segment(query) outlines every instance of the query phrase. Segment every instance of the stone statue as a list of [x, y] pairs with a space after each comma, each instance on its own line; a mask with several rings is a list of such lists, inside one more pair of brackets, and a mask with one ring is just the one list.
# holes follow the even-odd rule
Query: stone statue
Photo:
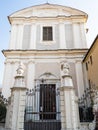
[[16, 70], [17, 72], [17, 76], [24, 76], [24, 65], [21, 63], [20, 62], [18, 69]]
[[15, 77], [14, 86], [15, 88], [19, 87], [18, 88], [20, 87], [23, 88], [27, 85], [25, 85], [24, 77], [25, 79], [24, 74], [25, 67], [23, 63], [19, 63], [19, 66], [17, 70], [16, 69], [17, 73]]
[[62, 74], [63, 75], [69, 75], [69, 69], [70, 67], [68, 63], [67, 62], [63, 62], [61, 66]]

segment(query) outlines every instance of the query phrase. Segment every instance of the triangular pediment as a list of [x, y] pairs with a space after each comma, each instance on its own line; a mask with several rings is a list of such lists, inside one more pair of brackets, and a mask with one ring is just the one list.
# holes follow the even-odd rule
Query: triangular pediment
[[72, 16], [76, 15], [75, 16], [81, 15], [82, 16], [87, 16], [87, 14], [82, 11], [69, 7], [59, 5], [51, 4], [45, 3], [47, 4], [45, 4], [34, 6], [27, 8], [21, 10], [16, 12], [9, 16], [10, 17], [52, 17], [63, 16], [67, 17]]
[[38, 77], [40, 78], [38, 79], [58, 79], [55, 75], [50, 72], [46, 72], [44, 73]]

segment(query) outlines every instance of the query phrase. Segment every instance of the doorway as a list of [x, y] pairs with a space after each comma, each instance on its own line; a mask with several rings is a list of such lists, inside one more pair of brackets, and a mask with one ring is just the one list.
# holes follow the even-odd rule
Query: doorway
[[56, 119], [56, 85], [54, 84], [40, 84], [40, 119], [47, 120]]

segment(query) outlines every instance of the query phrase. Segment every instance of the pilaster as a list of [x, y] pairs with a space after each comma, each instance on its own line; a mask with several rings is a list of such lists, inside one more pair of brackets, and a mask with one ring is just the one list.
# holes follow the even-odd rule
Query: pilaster
[[36, 49], [36, 29], [37, 27], [35, 23], [33, 23], [31, 27], [31, 34], [30, 45], [30, 49]]
[[27, 79], [27, 87], [30, 89], [32, 89], [34, 86], [35, 72], [35, 62], [31, 60], [31, 61], [28, 62], [28, 66]]
[[2, 94], [3, 94], [5, 98], [7, 98], [11, 95], [10, 88], [11, 86], [12, 88], [11, 83], [11, 77], [13, 72], [12, 69], [13, 63], [9, 62], [6, 61], [5, 63], [5, 67], [4, 74], [3, 83]]
[[76, 97], [74, 88], [71, 76], [69, 74], [69, 65], [67, 63], [63, 63], [61, 69], [62, 81], [61, 79], [62, 83], [62, 87], [61, 85], [60, 90], [61, 108], [61, 116], [62, 130], [78, 130], [79, 128], [79, 117], [78, 106], [78, 102], [77, 97]]
[[28, 89], [24, 88], [19, 88], [21, 87], [17, 88], [19, 87], [15, 88], [12, 88], [11, 91], [12, 94], [11, 99], [11, 116], [12, 114], [10, 123], [11, 127], [11, 130], [20, 130], [18, 129], [24, 130], [24, 122], [25, 108], [25, 103], [26, 99], [25, 101], [26, 95], [26, 90]]
[[83, 75], [82, 64], [80, 59], [78, 62], [77, 60], [75, 66], [76, 64], [76, 78], [78, 91], [78, 97], [80, 98], [84, 92], [84, 86]]
[[25, 85], [24, 76], [24, 65], [23, 67], [21, 63], [19, 67], [17, 70], [17, 75], [15, 76], [15, 80], [14, 85], [11, 89], [11, 101], [8, 107], [6, 121], [9, 117], [9, 125], [7, 120], [6, 124], [6, 127], [7, 129], [10, 128], [10, 130], [24, 130], [24, 119], [25, 111], [26, 95], [26, 91], [27, 89]]
[[81, 30], [80, 34], [81, 32], [81, 36], [82, 44], [83, 48], [87, 48], [86, 37], [86, 32], [84, 27], [84, 23], [81, 23], [80, 26], [80, 32]]
[[60, 103], [61, 117], [61, 129], [64, 130], [66, 127], [66, 119], [65, 106], [66, 108], [64, 101], [64, 92], [62, 86], [60, 89]]
[[79, 24], [75, 23], [73, 23], [73, 34], [74, 46], [76, 48], [82, 48], [82, 46], [81, 43], [82, 45], [80, 38], [82, 37], [80, 35]]
[[59, 29], [60, 39], [60, 49], [66, 49], [66, 44], [65, 31], [65, 24], [61, 21], [59, 25]]

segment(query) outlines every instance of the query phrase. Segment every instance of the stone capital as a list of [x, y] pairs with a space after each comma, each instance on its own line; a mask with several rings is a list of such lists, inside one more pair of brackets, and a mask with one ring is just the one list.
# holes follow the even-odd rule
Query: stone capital
[[33, 60], [29, 60], [27, 64], [29, 65], [30, 64], [34, 64], [36, 62]]

